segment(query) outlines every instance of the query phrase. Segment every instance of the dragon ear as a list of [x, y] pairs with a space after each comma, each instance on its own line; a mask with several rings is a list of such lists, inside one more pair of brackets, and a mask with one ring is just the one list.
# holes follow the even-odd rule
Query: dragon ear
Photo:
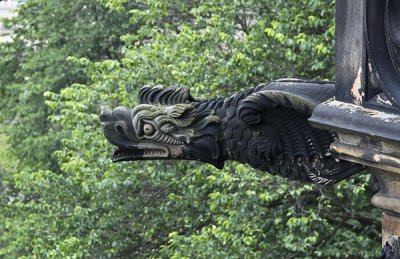
[[176, 125], [180, 127], [186, 127], [192, 124], [196, 117], [196, 111], [194, 107], [190, 104], [176, 104], [178, 105], [169, 106], [165, 109], [167, 116], [168, 120], [172, 122]]
[[140, 104], [152, 104], [169, 105], [182, 104], [196, 101], [191, 95], [189, 88], [183, 87], [178, 87], [176, 88], [171, 86], [164, 89], [160, 84], [154, 87], [148, 85], [143, 87], [142, 87], [139, 93], [139, 100]]
[[188, 117], [192, 117], [194, 118], [196, 113], [195, 110], [195, 109], [192, 105], [188, 104], [178, 104], [169, 107], [165, 110], [167, 110], [167, 115], [173, 118]]

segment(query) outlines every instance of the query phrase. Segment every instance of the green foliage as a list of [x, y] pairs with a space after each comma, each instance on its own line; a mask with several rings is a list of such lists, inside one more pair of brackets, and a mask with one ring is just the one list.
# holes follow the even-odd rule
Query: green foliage
[[65, 61], [68, 56], [86, 57], [92, 60], [117, 59], [121, 56], [122, 43], [120, 40], [120, 36], [132, 30], [132, 25], [126, 22], [129, 18], [128, 13], [117, 13], [102, 6], [96, 0], [88, 1], [62, 1], [30, 0], [20, 6], [18, 16], [6, 22], [6, 26], [13, 28], [15, 32], [13, 43], [0, 44], [0, 89], [2, 110], [1, 115], [2, 120], [13, 125], [7, 129], [11, 145], [21, 158], [21, 167], [34, 167], [34, 169], [48, 169], [57, 170], [56, 158], [51, 154], [59, 148], [59, 140], [63, 137], [58, 127], [49, 123], [47, 119], [49, 111], [44, 103], [43, 92], [48, 91], [56, 92], [75, 82], [87, 83], [87, 78], [83, 70]]
[[[95, 17], [80, 15], [83, 1], [66, 2], [33, 0], [23, 7], [15, 23], [21, 26], [14, 43], [1, 45], [0, 67], [7, 72], [0, 77], [0, 83], [4, 88], [6, 108], [1, 111], [9, 118], [18, 117], [9, 134], [11, 147], [21, 161], [17, 171], [8, 170], [0, 175], [4, 186], [0, 202], [0, 256], [12, 258], [20, 256], [44, 258], [119, 257], [133, 258], [160, 257], [183, 258], [254, 258], [267, 257], [276, 258], [355, 257], [376, 258], [379, 245], [379, 211], [371, 207], [366, 189], [369, 176], [361, 175], [332, 187], [325, 187], [289, 181], [260, 172], [236, 163], [228, 163], [223, 171], [195, 162], [159, 161], [112, 164], [110, 158], [113, 148], [102, 135], [98, 116], [100, 105], [133, 107], [137, 102], [137, 90], [146, 84], [183, 85], [190, 87], [194, 95], [208, 97], [223, 95], [280, 77], [301, 77], [313, 79], [333, 79], [333, 31], [334, 1], [255, 1], [199, 1], [152, 1], [138, 0], [130, 5], [120, 0], [101, 0], [102, 7], [95, 0], [84, 3], [97, 6], [95, 29], [85, 22]], [[107, 45], [107, 39], [118, 39], [121, 34], [127, 46], [121, 53], [121, 43]], [[68, 14], [79, 15], [74, 21], [67, 20]], [[37, 40], [42, 43], [36, 47], [30, 45]], [[136, 29], [130, 33], [126, 32], [132, 25]], [[47, 102], [43, 106], [43, 92]]]

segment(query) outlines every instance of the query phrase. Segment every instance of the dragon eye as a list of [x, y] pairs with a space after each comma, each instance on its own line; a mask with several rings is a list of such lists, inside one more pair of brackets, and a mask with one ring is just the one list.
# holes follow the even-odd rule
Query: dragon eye
[[146, 135], [149, 135], [153, 133], [154, 131], [154, 127], [150, 124], [146, 124], [143, 126], [143, 130]]

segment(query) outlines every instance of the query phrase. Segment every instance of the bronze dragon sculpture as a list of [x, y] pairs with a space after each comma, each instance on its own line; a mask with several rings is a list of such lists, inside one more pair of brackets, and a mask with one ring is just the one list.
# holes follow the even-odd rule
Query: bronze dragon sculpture
[[118, 107], [113, 110], [103, 107], [100, 119], [106, 138], [117, 147], [112, 158], [114, 162], [134, 160], [177, 159], [196, 160], [212, 164], [218, 168], [223, 168], [225, 160], [233, 160], [248, 164], [257, 169], [296, 180], [303, 180], [325, 185], [336, 183], [364, 170], [361, 166], [339, 159], [338, 155], [330, 150], [330, 145], [337, 137], [335, 132], [313, 128], [307, 121], [316, 106], [334, 95], [334, 85], [326, 83], [310, 82], [295, 80], [279, 80], [239, 92], [227, 98], [218, 98], [207, 100], [198, 100], [191, 96], [188, 88], [164, 88], [160, 86], [152, 87], [146, 86], [141, 89], [139, 95], [140, 104], [132, 109]]

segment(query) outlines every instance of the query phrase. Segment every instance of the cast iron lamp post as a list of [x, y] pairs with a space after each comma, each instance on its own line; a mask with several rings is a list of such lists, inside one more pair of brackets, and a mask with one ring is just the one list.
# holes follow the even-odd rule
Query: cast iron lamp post
[[382, 230], [383, 258], [400, 258], [400, 244], [398, 238], [400, 234], [400, 0], [336, 0], [336, 84], [295, 80], [279, 80], [240, 92], [227, 98], [217, 98], [206, 100], [198, 100], [192, 96], [187, 88], [143, 87], [139, 94], [140, 104], [132, 109], [118, 107], [112, 111], [104, 107], [100, 117], [106, 138], [118, 147], [113, 156], [113, 162], [133, 160], [166, 159], [179, 159], [196, 160], [212, 164], [218, 168], [222, 168], [225, 160], [235, 160], [266, 172], [297, 180], [302, 180], [326, 185], [334, 183], [366, 170], [375, 174], [382, 188], [372, 199], [372, 203], [382, 210]]
[[[386, 257], [399, 258], [400, 214], [400, 0], [336, 0], [336, 87], [335, 98], [320, 104], [314, 111], [310, 121], [317, 127], [333, 130], [338, 133], [338, 139], [331, 145], [331, 149], [338, 153], [340, 159], [354, 162], [366, 166], [368, 170], [377, 176], [381, 189], [372, 199], [373, 205], [382, 209], [382, 245], [388, 244]], [[390, 254], [390, 250], [394, 250], [397, 245], [397, 253]]]

